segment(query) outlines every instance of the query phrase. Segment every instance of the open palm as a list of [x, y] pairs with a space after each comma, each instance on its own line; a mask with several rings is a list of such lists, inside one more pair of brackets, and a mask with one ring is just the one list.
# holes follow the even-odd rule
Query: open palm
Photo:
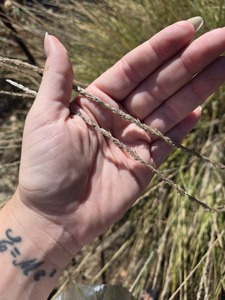
[[[47, 59], [44, 76], [38, 95], [27, 117], [24, 134], [18, 192], [23, 203], [65, 227], [75, 238], [79, 246], [86, 244], [104, 230], [124, 213], [141, 193], [153, 176], [149, 169], [137, 162], [125, 151], [119, 148], [110, 140], [85, 123], [83, 119], [77, 115], [78, 110], [86, 118], [109, 131], [117, 138], [137, 152], [142, 159], [156, 167], [164, 161], [171, 149], [165, 142], [149, 135], [133, 124], [126, 122], [119, 117], [81, 96], [69, 103], [71, 95], [73, 78], [71, 66], [65, 50], [61, 43], [53, 36], [47, 36], [45, 40], [45, 48]], [[190, 44], [195, 32], [192, 24], [187, 21], [181, 21], [166, 28], [149, 40], [129, 53], [90, 85], [86, 90], [111, 105], [121, 109], [153, 128], [157, 129], [178, 143], [193, 127], [201, 116], [199, 105], [225, 81], [225, 59], [219, 56], [225, 51], [225, 29], [218, 29], [204, 35]]]

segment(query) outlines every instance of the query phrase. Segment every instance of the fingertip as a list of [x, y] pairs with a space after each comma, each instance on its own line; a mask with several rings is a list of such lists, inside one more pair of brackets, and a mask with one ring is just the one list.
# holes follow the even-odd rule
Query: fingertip
[[67, 83], [71, 83], [72, 86], [73, 75], [73, 71], [71, 63], [66, 49], [63, 44], [59, 41], [59, 39], [52, 35], [50, 35], [46, 32], [44, 40], [44, 49], [47, 59], [45, 64], [44, 73], [44, 77], [49, 77], [48, 80], [54, 79], [58, 75], [60, 75], [62, 84]]
[[191, 114], [189, 117], [189, 119], [192, 115], [192, 119], [193, 117], [196, 121], [196, 124], [200, 118], [202, 114], [202, 106], [198, 106]]
[[59, 39], [52, 35], [48, 34], [48, 32], [46, 32], [44, 40], [44, 49], [46, 56], [47, 59], [45, 64], [44, 73], [45, 73], [50, 70], [51, 72], [60, 74], [65, 76], [68, 80], [69, 81], [71, 81], [71, 77], [73, 77], [73, 72], [71, 63], [68, 54], [67, 50], [64, 46], [60, 41]]
[[59, 41], [59, 39], [52, 35], [51, 35], [47, 32], [45, 33], [44, 42], [44, 49], [46, 57], [47, 59], [49, 56], [63, 54], [67, 56], [68, 56], [67, 51], [63, 44]]
[[[178, 143], [180, 143], [191, 131], [196, 125], [201, 117], [201, 113], [202, 109], [200, 105], [183, 120], [168, 132], [167, 132], [166, 136], [170, 138], [173, 142]], [[156, 167], [159, 167], [165, 160], [174, 148], [163, 140], [161, 139], [157, 139], [159, 140], [154, 141], [152, 145], [152, 152], [151, 150], [152, 157]]]
[[192, 24], [195, 30], [196, 33], [202, 26], [204, 22], [203, 18], [200, 16], [195, 16], [197, 17], [193, 17], [187, 20], [189, 22]]
[[[39, 90], [38, 95], [35, 102], [43, 105], [48, 106], [51, 101], [51, 105], [54, 103], [61, 103], [64, 107], [68, 107], [72, 91], [73, 77], [73, 71], [71, 63], [66, 49], [62, 43], [54, 36], [50, 35], [46, 32], [44, 39], [44, 50], [47, 58], [46, 61], [42, 81]], [[55, 107], [58, 108], [57, 104]]]
[[46, 57], [47, 58], [49, 53], [48, 44], [49, 35], [47, 31], [45, 34], [44, 41], [44, 49]]

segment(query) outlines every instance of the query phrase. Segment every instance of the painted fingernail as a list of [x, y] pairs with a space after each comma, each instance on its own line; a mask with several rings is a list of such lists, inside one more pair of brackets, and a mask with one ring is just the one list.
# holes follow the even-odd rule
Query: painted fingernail
[[191, 18], [187, 20], [187, 21], [191, 22], [194, 27], [196, 32], [201, 28], [204, 22], [202, 17], [198, 16]]
[[48, 57], [49, 51], [48, 39], [49, 35], [47, 31], [45, 34], [44, 43], [44, 49], [46, 57]]

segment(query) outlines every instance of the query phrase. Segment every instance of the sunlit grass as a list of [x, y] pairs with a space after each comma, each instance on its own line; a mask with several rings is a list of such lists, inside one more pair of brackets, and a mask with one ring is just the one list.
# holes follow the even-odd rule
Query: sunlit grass
[[[59, 283], [60, 288], [74, 281], [86, 283], [100, 283], [105, 280], [109, 283], [120, 283], [127, 287], [136, 297], [144, 289], [149, 289], [161, 299], [223, 299], [225, 292], [225, 263], [224, 259], [225, 243], [223, 231], [225, 218], [223, 213], [212, 213], [191, 202], [172, 188], [166, 185], [156, 176], [144, 195], [101, 239], [97, 239], [74, 258], [77, 264], [69, 266]], [[54, 4], [53, 9], [47, 9], [37, 3], [34, 7], [27, 7], [12, 1], [12, 5], [6, 12], [18, 35], [24, 42], [34, 57], [38, 66], [42, 67], [44, 63], [43, 38], [46, 31], [57, 36], [66, 46], [70, 55], [76, 79], [87, 84], [108, 68], [124, 54], [169, 24], [178, 20], [185, 19], [198, 15], [203, 16], [205, 23], [203, 28], [196, 36], [206, 31], [225, 24], [224, 0], [212, 1], [153, 1], [148, 0], [138, 1], [87, 1], [63, 0], [61, 1], [47, 1]], [[224, 172], [193, 156], [177, 149], [161, 168], [165, 175], [182, 187], [190, 194], [212, 207], [225, 207], [225, 177]], [[30, 98], [1, 96], [0, 108], [2, 116], [0, 134], [0, 200], [6, 200], [12, 193], [16, 186], [23, 124], [26, 114], [33, 100]], [[215, 161], [225, 164], [224, 152], [225, 138], [225, 91], [223, 87], [203, 105], [203, 116], [197, 127], [184, 141], [184, 145]], [[9, 63], [1, 63], [0, 68], [1, 79], [11, 78], [37, 91], [41, 78], [37, 73]], [[0, 28], [1, 44], [0, 55], [29, 62], [27, 57], [18, 45], [11, 32], [1, 23]], [[0, 80], [0, 90], [21, 92]]]

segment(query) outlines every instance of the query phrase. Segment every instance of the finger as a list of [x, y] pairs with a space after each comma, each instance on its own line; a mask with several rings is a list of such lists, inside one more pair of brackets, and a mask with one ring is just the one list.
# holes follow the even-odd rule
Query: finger
[[47, 58], [45, 66], [42, 81], [35, 102], [35, 108], [39, 108], [39, 111], [44, 111], [48, 112], [49, 117], [53, 116], [54, 118], [57, 116], [59, 117], [63, 114], [68, 114], [68, 110], [69, 102], [71, 97], [73, 76], [72, 67], [67, 54], [66, 50], [59, 40], [53, 36], [46, 34], [44, 44], [45, 51]]
[[167, 99], [185, 85], [194, 75], [198, 73], [222, 54], [225, 50], [225, 28], [220, 28], [207, 33], [196, 40], [174, 58], [159, 68], [150, 76], [132, 93], [127, 98], [123, 103], [123, 105], [128, 112], [141, 120], [145, 119], [150, 114]]
[[[185, 136], [192, 130], [200, 118], [201, 114], [201, 109], [202, 108], [198, 107], [187, 117], [183, 120], [167, 133], [167, 136], [173, 141], [177, 143], [180, 143]], [[169, 154], [174, 148], [161, 139], [158, 139], [152, 143], [151, 152], [152, 159], [156, 168], [158, 168], [166, 159]]]
[[219, 57], [217, 60], [196, 76], [185, 86], [165, 102], [148, 117], [144, 121], [144, 123], [153, 128], [156, 128], [164, 134], [166, 134], [169, 130], [175, 126], [190, 114], [196, 107], [200, 105], [221, 85], [225, 82], [225, 57]]
[[138, 47], [126, 55], [111, 68], [98, 78], [94, 82], [89, 88], [90, 91], [94, 90], [95, 92], [96, 87], [115, 100], [121, 101], [129, 94], [147, 77], [164, 62], [173, 56], [191, 41], [195, 32], [193, 25], [188, 21], [180, 21], [166, 28]]

